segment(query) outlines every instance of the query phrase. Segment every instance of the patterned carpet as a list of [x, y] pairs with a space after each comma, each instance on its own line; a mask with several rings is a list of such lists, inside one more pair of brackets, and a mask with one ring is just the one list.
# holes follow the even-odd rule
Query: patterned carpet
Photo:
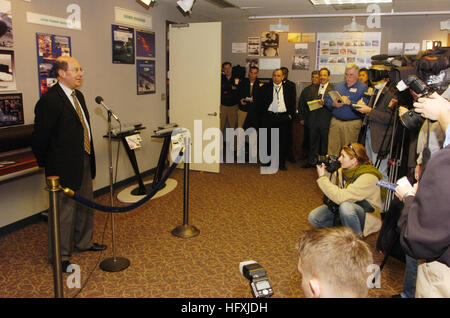
[[[316, 169], [300, 169], [300, 163], [292, 164], [287, 163], [288, 171], [281, 171], [274, 175], [261, 175], [258, 166], [254, 164], [222, 164], [220, 174], [190, 172], [189, 224], [196, 226], [201, 232], [197, 237], [185, 239], [175, 237], [170, 232], [183, 222], [183, 170], [176, 170], [171, 177], [179, 181], [176, 189], [162, 197], [149, 201], [139, 208], [127, 213], [115, 214], [116, 257], [127, 257], [132, 263], [126, 270], [114, 273], [105, 272], [98, 268], [98, 263], [112, 256], [110, 222], [104, 227], [110, 215], [96, 211], [94, 241], [107, 244], [109, 248], [104, 252], [73, 253], [71, 262], [80, 266], [83, 289], [64, 287], [64, 297], [99, 298], [127, 297], [136, 298], [147, 297], [220, 298], [225, 297], [248, 298], [252, 297], [248, 281], [239, 273], [239, 262], [249, 260], [258, 261], [266, 270], [274, 291], [274, 298], [304, 297], [301, 288], [301, 277], [297, 269], [298, 255], [296, 245], [303, 231], [311, 228], [307, 221], [309, 211], [321, 203], [322, 195], [315, 182]], [[47, 225], [42, 221], [0, 238], [0, 298], [40, 297], [49, 298], [54, 296], [52, 267], [47, 260]], [[404, 264], [390, 257], [381, 275], [381, 288], [371, 289], [368, 297], [388, 297], [401, 292], [404, 269]], [[376, 264], [380, 264], [383, 258], [375, 251], [376, 233], [365, 239], [373, 249]], [[96, 198], [99, 203], [109, 205], [109, 194]], [[63, 278], [65, 283], [69, 275], [64, 273]]]

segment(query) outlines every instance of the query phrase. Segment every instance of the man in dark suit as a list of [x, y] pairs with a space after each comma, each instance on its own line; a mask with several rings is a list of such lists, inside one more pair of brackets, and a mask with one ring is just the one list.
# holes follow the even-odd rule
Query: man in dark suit
[[[32, 149], [40, 167], [44, 167], [46, 176], [59, 176], [61, 186], [70, 188], [88, 199], [93, 199], [92, 179], [95, 178], [95, 156], [89, 117], [83, 94], [76, 89], [81, 86], [84, 73], [78, 61], [71, 57], [60, 57], [56, 60], [53, 71], [59, 81], [43, 95], [35, 106], [35, 123], [32, 138]], [[96, 244], [92, 242], [93, 228], [93, 210], [83, 206], [59, 192], [58, 197], [60, 212], [61, 254], [63, 272], [67, 272], [73, 243], [78, 251], [101, 251], [106, 249], [105, 245]], [[49, 260], [53, 259], [50, 230], [51, 218], [49, 216]]]
[[[307, 162], [302, 168], [310, 168], [315, 167], [314, 161], [317, 155], [326, 155], [327, 153], [329, 127], [332, 114], [327, 108], [323, 107], [325, 97], [331, 90], [333, 85], [329, 83], [330, 71], [326, 68], [322, 68], [319, 72], [319, 84], [312, 84], [303, 90], [299, 102], [299, 109], [300, 119], [304, 120], [304, 124], [308, 130], [308, 138], [309, 144]], [[322, 107], [313, 110], [314, 106], [309, 107], [308, 102], [315, 101]]]
[[365, 145], [367, 154], [373, 163], [383, 175], [383, 179], [388, 180], [388, 155], [392, 132], [394, 110], [393, 109], [397, 102], [396, 95], [397, 95], [396, 88], [390, 83], [389, 76], [390, 66], [374, 64], [368, 74], [372, 74], [370, 80], [374, 86], [373, 90], [369, 89], [371, 97], [368, 106], [362, 100], [357, 103], [361, 106], [355, 109], [364, 114], [365, 114], [364, 123], [362, 129], [365, 130], [365, 134], [359, 142]]
[[282, 81], [283, 77], [281, 69], [277, 69], [273, 71], [272, 77], [272, 81], [262, 87], [259, 104], [263, 112], [262, 119], [262, 127], [267, 128], [268, 132], [268, 138], [267, 142], [268, 146], [268, 151], [273, 159], [277, 154], [271, 154], [271, 128], [277, 128], [279, 133], [278, 144], [279, 147], [278, 160], [280, 170], [287, 170], [285, 164], [288, 154], [288, 130], [292, 128], [290, 125], [295, 112], [295, 94]]
[[[256, 160], [257, 156], [257, 133], [260, 123], [260, 115], [261, 115], [257, 106], [257, 101], [261, 85], [263, 84], [258, 80], [259, 68], [255, 66], [250, 66], [248, 74], [248, 78], [243, 79], [239, 84], [238, 89], [239, 102], [238, 107], [238, 128], [245, 130], [249, 137], [249, 145], [250, 147], [249, 152], [250, 158]], [[241, 137], [238, 135], [237, 146], [237, 154], [238, 162], [243, 162], [245, 151], [245, 135]], [[252, 162], [254, 160], [248, 160]], [[252, 130], [247, 130], [249, 128]]]

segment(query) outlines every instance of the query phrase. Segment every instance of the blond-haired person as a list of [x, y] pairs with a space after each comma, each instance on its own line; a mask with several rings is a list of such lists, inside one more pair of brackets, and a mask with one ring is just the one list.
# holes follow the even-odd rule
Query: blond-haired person
[[369, 287], [368, 288], [369, 275], [367, 271], [369, 266], [373, 263], [373, 258], [368, 244], [362, 241], [351, 229], [343, 227], [334, 227], [309, 230], [302, 237], [299, 244], [299, 258], [298, 269], [302, 276], [302, 287], [305, 297], [312, 298], [342, 297], [361, 298], [367, 296]]

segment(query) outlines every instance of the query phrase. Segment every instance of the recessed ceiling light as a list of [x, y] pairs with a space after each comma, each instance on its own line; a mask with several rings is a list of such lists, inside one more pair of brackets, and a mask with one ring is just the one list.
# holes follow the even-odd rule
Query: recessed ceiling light
[[353, 4], [361, 4], [380, 3], [392, 3], [392, 0], [310, 0], [310, 2], [314, 5], [334, 5]]

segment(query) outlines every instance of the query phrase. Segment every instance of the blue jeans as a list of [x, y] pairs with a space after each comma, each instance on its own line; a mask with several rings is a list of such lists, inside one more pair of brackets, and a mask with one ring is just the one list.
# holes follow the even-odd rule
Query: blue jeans
[[[365, 219], [365, 212], [363, 208], [356, 203], [348, 202], [344, 202], [339, 205], [339, 215], [341, 222], [343, 226], [351, 228], [355, 233], [361, 237], [363, 232]], [[330, 211], [327, 205], [322, 205], [317, 208], [311, 211], [308, 217], [308, 220], [310, 224], [318, 228], [335, 226], [334, 221], [334, 213]]]
[[401, 293], [401, 297], [404, 298], [415, 298], [416, 283], [418, 266], [418, 261], [415, 259], [405, 254], [405, 271], [403, 283], [403, 292]]

